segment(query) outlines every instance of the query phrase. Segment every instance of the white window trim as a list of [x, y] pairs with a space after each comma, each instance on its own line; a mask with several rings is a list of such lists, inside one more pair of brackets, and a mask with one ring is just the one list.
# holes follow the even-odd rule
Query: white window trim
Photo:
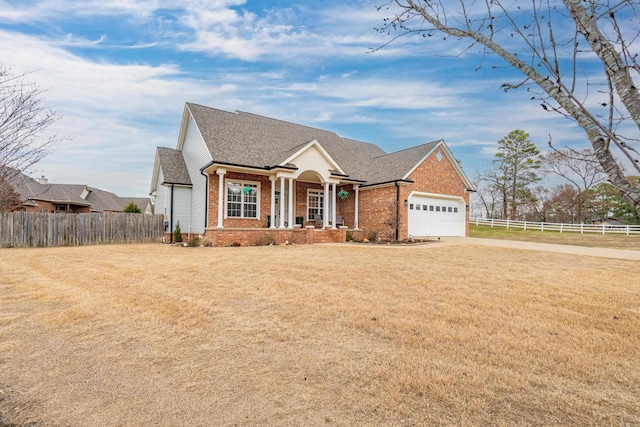
[[[225, 179], [224, 190], [224, 218], [235, 219], [260, 220], [261, 187], [260, 182], [256, 181], [251, 181], [241, 180], [230, 178], [232, 179]], [[228, 192], [229, 188], [227, 184], [232, 183], [240, 184], [244, 187], [245, 184], [250, 185], [256, 185], [257, 196], [256, 205], [256, 217], [234, 216], [228, 216]], [[243, 199], [240, 204], [241, 204], [241, 212], [244, 213], [244, 194]]]

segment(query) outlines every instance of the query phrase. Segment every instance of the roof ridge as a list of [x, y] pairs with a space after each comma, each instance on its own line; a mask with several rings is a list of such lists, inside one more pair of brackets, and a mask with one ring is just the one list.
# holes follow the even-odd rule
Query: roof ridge
[[379, 156], [374, 157], [373, 159], [378, 159], [383, 157], [392, 155], [400, 153], [411, 150], [415, 150], [421, 148], [422, 148], [427, 145], [437, 143], [444, 142], [443, 138], [438, 140], [435, 140], [431, 141], [418, 145], [406, 148]]

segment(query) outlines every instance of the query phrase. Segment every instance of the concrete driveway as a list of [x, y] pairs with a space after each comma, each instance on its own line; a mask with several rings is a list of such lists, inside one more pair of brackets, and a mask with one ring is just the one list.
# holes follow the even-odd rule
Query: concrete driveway
[[442, 237], [440, 244], [453, 245], [460, 244], [498, 247], [560, 253], [620, 259], [640, 261], [640, 251], [604, 248], [585, 247], [579, 246], [565, 245], [542, 243], [481, 238], [465, 237]]

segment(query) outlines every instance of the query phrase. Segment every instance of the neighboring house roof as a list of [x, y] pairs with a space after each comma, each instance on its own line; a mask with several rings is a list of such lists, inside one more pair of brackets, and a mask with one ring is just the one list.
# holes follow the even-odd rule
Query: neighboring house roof
[[134, 198], [120, 197], [113, 193], [85, 185], [77, 184], [55, 184], [46, 182], [42, 183], [21, 173], [14, 173], [10, 179], [15, 191], [19, 194], [25, 205], [34, 206], [34, 201], [47, 201], [56, 204], [71, 204], [79, 206], [89, 206], [92, 211], [122, 211], [126, 204], [133, 200], [144, 211], [150, 201], [145, 198]]

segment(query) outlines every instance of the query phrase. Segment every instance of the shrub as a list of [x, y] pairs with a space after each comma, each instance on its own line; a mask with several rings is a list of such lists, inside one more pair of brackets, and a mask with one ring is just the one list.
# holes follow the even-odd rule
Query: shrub
[[265, 246], [272, 245], [275, 243], [273, 238], [271, 235], [267, 234], [263, 234], [258, 237], [256, 241], [256, 245], [259, 246]]
[[192, 247], [196, 247], [200, 246], [200, 238], [196, 236], [194, 236], [189, 239], [187, 243], [187, 246]]
[[214, 242], [212, 239], [205, 237], [204, 237], [200, 239], [200, 241], [201, 245], [205, 247], [212, 247], [214, 246]]
[[349, 231], [347, 231], [346, 234], [346, 241], [350, 241], [349, 242], [354, 240], [353, 237], [352, 233]]
[[378, 232], [374, 230], [372, 230], [368, 232], [367, 239], [370, 241], [377, 241], [378, 239]]
[[141, 209], [137, 206], [135, 202], [132, 201], [128, 203], [123, 210], [124, 213], [142, 213]]
[[177, 243], [183, 242], [182, 241], [182, 235], [181, 233], [179, 221], [178, 221], [174, 230], [173, 233], [174, 242]]

